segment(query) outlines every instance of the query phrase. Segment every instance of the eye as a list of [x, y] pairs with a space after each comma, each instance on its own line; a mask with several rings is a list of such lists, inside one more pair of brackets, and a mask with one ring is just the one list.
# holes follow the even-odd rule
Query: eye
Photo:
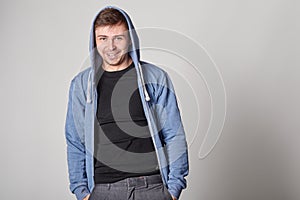
[[106, 41], [108, 39], [105, 37], [99, 37], [99, 40], [102, 41]]
[[119, 36], [115, 38], [115, 39], [119, 41], [123, 40], [123, 37]]

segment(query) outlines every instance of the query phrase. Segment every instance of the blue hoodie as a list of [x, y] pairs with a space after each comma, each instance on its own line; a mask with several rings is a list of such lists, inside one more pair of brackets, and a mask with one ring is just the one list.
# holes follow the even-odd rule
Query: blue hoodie
[[[107, 6], [118, 10], [125, 16], [129, 29], [129, 34], [132, 44], [129, 54], [133, 61], [137, 74], [138, 87], [148, 125], [154, 145], [163, 182], [172, 196], [178, 199], [181, 193], [182, 189], [186, 188], [186, 182], [185, 178], [188, 174], [188, 156], [186, 139], [176, 98], [173, 86], [167, 73], [158, 67], [146, 62], [140, 61], [139, 44], [139, 39], [132, 23], [128, 15], [122, 10], [116, 7]], [[65, 133], [67, 145], [67, 156], [70, 185], [71, 192], [75, 194], [78, 200], [82, 200], [87, 195], [91, 192], [94, 187], [94, 161], [93, 157], [94, 147], [94, 138], [97, 104], [97, 80], [99, 80], [99, 71], [101, 71], [102, 58], [98, 53], [95, 45], [94, 28], [94, 19], [92, 24], [92, 28], [90, 34], [90, 43], [89, 47], [91, 63], [90, 67], [76, 75], [72, 80], [70, 85], [68, 107], [65, 128]], [[102, 11], [100, 10], [96, 16]]]

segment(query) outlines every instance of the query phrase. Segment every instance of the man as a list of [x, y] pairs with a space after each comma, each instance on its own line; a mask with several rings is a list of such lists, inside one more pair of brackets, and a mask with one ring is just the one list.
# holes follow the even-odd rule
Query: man
[[90, 38], [90, 47], [91, 67], [79, 73], [71, 82], [65, 130], [67, 145], [68, 166], [71, 192], [75, 193], [78, 200], [100, 200], [104, 199], [113, 200], [148, 200], [152, 199], [159, 200], [174, 200], [179, 198], [182, 189], [186, 188], [186, 182], [185, 177], [188, 173], [188, 159], [186, 139], [173, 87], [170, 79], [166, 72], [151, 64], [140, 61], [139, 44], [138, 36], [128, 15], [122, 10], [116, 7], [109, 6], [101, 10], [92, 23], [92, 28]]

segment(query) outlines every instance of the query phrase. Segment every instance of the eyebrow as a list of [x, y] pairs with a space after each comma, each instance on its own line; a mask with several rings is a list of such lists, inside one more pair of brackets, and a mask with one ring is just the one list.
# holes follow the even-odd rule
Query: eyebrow
[[[115, 35], [112, 37], [121, 37], [119, 36], [125, 37], [125, 34], [118, 34], [120, 35]], [[95, 37], [109, 37], [106, 35], [98, 35]]]

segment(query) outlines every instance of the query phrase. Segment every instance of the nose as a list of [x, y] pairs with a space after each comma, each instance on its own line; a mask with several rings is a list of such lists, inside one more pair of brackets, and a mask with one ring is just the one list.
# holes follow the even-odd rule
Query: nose
[[115, 44], [114, 39], [110, 39], [108, 43], [108, 47], [110, 51], [111, 49], [111, 51], [116, 49], [116, 48]]

